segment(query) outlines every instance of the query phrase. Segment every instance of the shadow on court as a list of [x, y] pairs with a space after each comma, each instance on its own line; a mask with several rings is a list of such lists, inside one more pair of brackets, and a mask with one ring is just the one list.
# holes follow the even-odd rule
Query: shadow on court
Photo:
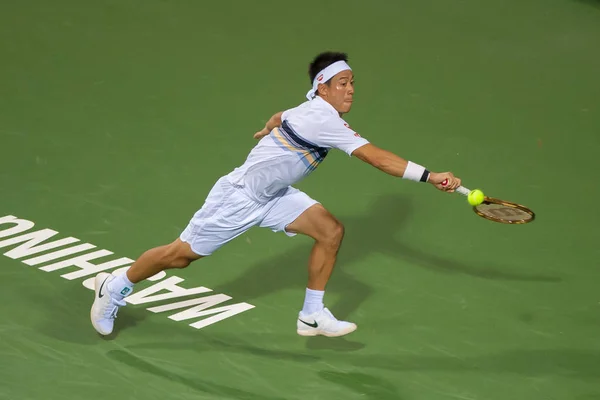
[[574, 0], [578, 3], [588, 5], [600, 10], [600, 0]]
[[[168, 338], [170, 328], [164, 325], [150, 323], [152, 330], [158, 333], [157, 341], [128, 345], [126, 349], [131, 351], [146, 350], [163, 350], [187, 352], [193, 351], [201, 354], [210, 352], [249, 355], [281, 361], [290, 361], [300, 363], [312, 363], [322, 360], [319, 355], [309, 352], [281, 350], [280, 347], [289, 348], [297, 345], [301, 337], [294, 335], [287, 336], [278, 334], [250, 333], [239, 334], [219, 333], [218, 336], [201, 332], [189, 332], [184, 335], [181, 340], [171, 341], [163, 341], [159, 339]], [[272, 349], [264, 347], [258, 347], [255, 343], [266, 343], [280, 348]]]
[[[143, 343], [127, 346], [127, 350], [131, 351], [160, 349], [164, 350], [227, 353], [251, 354], [255, 356], [276, 360], [310, 364], [322, 361], [333, 362], [342, 367], [350, 366], [397, 371], [420, 371], [427, 372], [438, 371], [462, 373], [466, 372], [508, 374], [527, 376], [552, 376], [594, 380], [600, 378], [600, 351], [577, 349], [555, 349], [537, 350], [517, 349], [469, 357], [416, 355], [395, 355], [381, 354], [363, 355], [356, 353], [339, 353], [334, 355], [328, 351], [320, 352], [298, 352], [270, 349], [253, 345], [263, 339], [264, 343], [264, 335], [236, 335], [221, 334], [218, 340], [205, 333], [189, 342], [161, 342]], [[280, 346], [290, 342], [280, 335], [270, 335], [268, 342]]]
[[[324, 371], [319, 372], [319, 376], [323, 379], [346, 387], [374, 399], [400, 398], [395, 387], [389, 382], [364, 373], [370, 369], [400, 372], [441, 372], [461, 374], [467, 373], [484, 374], [515, 375], [525, 377], [555, 377], [594, 381], [600, 379], [600, 352], [594, 350], [572, 349], [523, 350], [519, 349], [461, 358], [450, 355], [437, 356], [423, 355], [393, 355], [383, 354], [363, 355], [355, 353], [332, 354], [328, 351], [322, 352], [298, 352], [260, 347], [253, 344], [265, 339], [263, 334], [245, 335], [223, 334], [217, 339], [206, 334], [201, 334], [192, 340], [176, 341], [155, 341], [127, 346], [123, 351], [119, 350], [107, 352], [109, 357], [146, 372], [165, 377], [173, 378], [173, 374], [138, 359], [133, 353], [147, 354], [155, 350], [169, 350], [175, 356], [178, 351], [185, 352], [193, 351], [199, 353], [199, 359], [211, 359], [210, 353], [251, 355], [279, 362], [290, 362], [311, 365], [311, 368], [322, 368], [321, 361], [341, 368], [361, 367], [361, 373]], [[289, 344], [288, 339], [279, 335], [268, 335], [268, 343], [274, 343], [278, 346]], [[178, 381], [194, 388], [204, 391], [212, 389], [203, 383], [189, 382], [184, 378], [179, 377]], [[295, 368], [289, 364], [285, 368]]]
[[594, 381], [600, 379], [600, 351], [594, 350], [567, 349], [527, 350], [516, 349], [503, 352], [470, 357], [459, 358], [451, 356], [395, 356], [381, 355], [350, 357], [339, 355], [349, 363], [361, 367], [383, 369], [397, 371], [438, 371], [462, 373], [467, 372], [509, 374], [532, 377], [539, 376], [565, 377]]
[[161, 377], [173, 382], [181, 384], [195, 390], [219, 396], [221, 398], [226, 398], [250, 400], [274, 400], [285, 399], [282, 397], [274, 397], [266, 395], [263, 393], [254, 393], [235, 388], [231, 385], [224, 385], [213, 383], [202, 378], [190, 371], [188, 376], [178, 374], [163, 368], [151, 362], [142, 359], [131, 352], [119, 350], [111, 350], [106, 354], [110, 358], [124, 364], [139, 371]]

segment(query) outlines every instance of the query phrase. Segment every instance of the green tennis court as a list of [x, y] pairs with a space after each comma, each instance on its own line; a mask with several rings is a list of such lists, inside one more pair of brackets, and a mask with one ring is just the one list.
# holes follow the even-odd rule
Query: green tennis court
[[[600, 399], [599, 215], [595, 201], [600, 191], [595, 174], [600, 170], [600, 2], [591, 0], [419, 1], [194, 1], [148, 0], [52, 1], [0, 2], [0, 387], [0, 399], [214, 399], [585, 400]], [[104, 339], [95, 333], [88, 316], [94, 293], [84, 286], [101, 269], [112, 271], [127, 266], [145, 250], [174, 240], [220, 176], [242, 163], [255, 142], [252, 136], [273, 113], [299, 104], [310, 87], [307, 68], [312, 57], [323, 50], [348, 51], [357, 82], [355, 107], [346, 118], [360, 134], [379, 146], [438, 171], [450, 170], [461, 177], [465, 186], [533, 208], [537, 221], [519, 227], [495, 223], [476, 216], [463, 196], [444, 194], [426, 185], [395, 179], [335, 150], [312, 176], [297, 186], [331, 210], [346, 225], [346, 237], [324, 301], [338, 317], [357, 322], [359, 330], [344, 338], [302, 338], [295, 333], [295, 321], [303, 300], [311, 240], [254, 228], [205, 260], [136, 286], [136, 303], [119, 310], [116, 332]]]

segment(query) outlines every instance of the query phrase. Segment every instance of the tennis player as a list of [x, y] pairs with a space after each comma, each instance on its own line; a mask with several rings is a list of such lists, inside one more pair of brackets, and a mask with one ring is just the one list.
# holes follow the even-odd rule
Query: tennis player
[[193, 216], [179, 238], [169, 244], [151, 249], [143, 253], [126, 272], [117, 276], [103, 272], [95, 277], [95, 296], [91, 311], [92, 326], [103, 336], [112, 332], [118, 309], [126, 304], [124, 298], [132, 293], [134, 285], [166, 269], [187, 267], [194, 261], [212, 254], [228, 242], [255, 226], [266, 228], [292, 236], [303, 233], [315, 240], [309, 257], [308, 278], [304, 303], [297, 319], [297, 334], [305, 336], [323, 335], [333, 337], [345, 335], [357, 329], [356, 324], [339, 320], [323, 305], [324, 292], [331, 275], [344, 234], [343, 224], [317, 201], [292, 186], [313, 172], [323, 161], [331, 149], [338, 149], [367, 163], [392, 176], [430, 184], [440, 190], [453, 192], [462, 182], [450, 172], [436, 173], [374, 145], [354, 131], [341, 117], [351, 110], [354, 94], [354, 76], [345, 53], [325, 52], [316, 56], [309, 66], [309, 74], [312, 87], [307, 94], [307, 101], [294, 108], [273, 115], [262, 129], [253, 136], [260, 141], [250, 152], [244, 163], [216, 181], [202, 206]]

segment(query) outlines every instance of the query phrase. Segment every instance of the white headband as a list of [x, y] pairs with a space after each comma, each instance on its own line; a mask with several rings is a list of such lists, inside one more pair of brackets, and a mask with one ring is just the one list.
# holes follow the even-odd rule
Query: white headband
[[330, 65], [318, 73], [314, 80], [312, 89], [308, 92], [306, 96], [308, 100], [312, 100], [316, 96], [318, 85], [326, 82], [340, 72], [347, 70], [351, 70], [350, 66], [346, 62], [342, 60], [334, 63]]

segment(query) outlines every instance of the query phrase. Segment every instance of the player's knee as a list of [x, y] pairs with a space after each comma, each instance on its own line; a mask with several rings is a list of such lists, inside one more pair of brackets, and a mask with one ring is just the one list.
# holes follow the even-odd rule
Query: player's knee
[[185, 268], [189, 266], [197, 257], [191, 257], [186, 251], [181, 249], [178, 243], [174, 243], [165, 247], [163, 254], [163, 263], [166, 268]]
[[172, 268], [176, 268], [180, 269], [185, 268], [189, 266], [193, 260], [189, 258], [182, 256], [175, 258], [171, 260], [169, 267]]
[[333, 232], [333, 236], [334, 240], [338, 243], [338, 247], [341, 242], [342, 242], [345, 232], [345, 228], [343, 224], [341, 222], [337, 221], [334, 228]]
[[341, 222], [337, 221], [332, 221], [327, 230], [324, 240], [328, 247], [333, 248], [331, 249], [337, 250], [340, 246], [344, 236], [345, 230], [344, 226]]

